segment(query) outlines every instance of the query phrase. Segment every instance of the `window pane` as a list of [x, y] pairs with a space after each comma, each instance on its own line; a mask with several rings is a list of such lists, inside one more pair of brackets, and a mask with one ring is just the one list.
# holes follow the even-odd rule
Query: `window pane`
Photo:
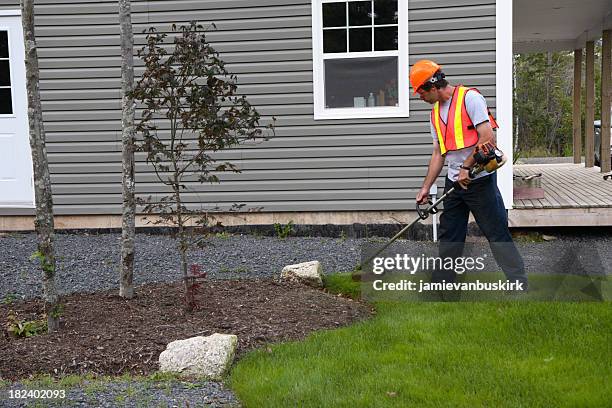
[[325, 53], [346, 52], [346, 29], [334, 29], [332, 30], [324, 30], [323, 41], [323, 52]]
[[380, 27], [375, 29], [374, 36], [375, 34], [375, 51], [394, 50], [398, 49], [398, 27]]
[[349, 29], [349, 51], [352, 52], [368, 51], [372, 51], [372, 47], [371, 28], [361, 28], [357, 29]]
[[397, 106], [398, 98], [397, 80], [398, 76], [398, 57], [376, 57], [374, 58], [357, 58], [325, 60], [324, 64], [325, 72], [325, 100], [326, 108], [344, 108], [386, 106]]
[[1, 61], [0, 62], [0, 86], [10, 86], [10, 78], [9, 61], [7, 60], [3, 60]]
[[346, 3], [342, 2], [343, 3], [323, 3], [323, 27], [342, 27], [346, 26]]
[[387, 24], [398, 24], [398, 11], [397, 0], [374, 0], [374, 25]]
[[12, 103], [11, 92], [10, 88], [0, 88], [0, 114], [12, 114]]
[[8, 58], [9, 56], [8, 43], [8, 38], [7, 31], [0, 31], [0, 58]]
[[372, 25], [371, 14], [371, 1], [357, 1], [355, 2], [349, 2], [349, 26]]

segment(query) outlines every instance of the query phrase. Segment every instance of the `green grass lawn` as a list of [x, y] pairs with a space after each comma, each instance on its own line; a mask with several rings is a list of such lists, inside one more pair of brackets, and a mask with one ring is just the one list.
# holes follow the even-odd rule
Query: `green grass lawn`
[[[375, 304], [376, 317], [345, 328], [314, 333], [304, 341], [276, 345], [267, 350], [255, 351], [240, 360], [231, 373], [229, 384], [246, 407], [547, 407], [606, 407], [612, 400], [612, 308], [609, 302], [560, 303], [559, 302], [464, 302], [456, 303], [420, 302], [380, 302]], [[338, 275], [326, 278], [328, 290], [359, 295], [359, 285], [350, 281], [350, 277]]]

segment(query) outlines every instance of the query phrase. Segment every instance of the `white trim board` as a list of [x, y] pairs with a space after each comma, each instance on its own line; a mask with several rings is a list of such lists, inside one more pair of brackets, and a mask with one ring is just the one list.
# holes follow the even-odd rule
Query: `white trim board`
[[500, 126], [497, 132], [497, 146], [508, 156], [508, 162], [498, 171], [497, 182], [506, 208], [510, 210], [513, 206], [513, 90], [513, 19], [512, 15], [513, 7], [513, 0], [496, 0], [496, 118]]

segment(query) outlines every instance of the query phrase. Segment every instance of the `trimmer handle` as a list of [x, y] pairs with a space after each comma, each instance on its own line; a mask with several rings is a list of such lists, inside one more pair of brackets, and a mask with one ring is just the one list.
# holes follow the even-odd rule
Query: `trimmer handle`
[[434, 207], [430, 197], [428, 197], [427, 203], [427, 207], [425, 207], [425, 204], [421, 204], [417, 203], [416, 206], [416, 210], [420, 219], [423, 220], [427, 219], [429, 216], [429, 214], [436, 214], [439, 210], [435, 207]]

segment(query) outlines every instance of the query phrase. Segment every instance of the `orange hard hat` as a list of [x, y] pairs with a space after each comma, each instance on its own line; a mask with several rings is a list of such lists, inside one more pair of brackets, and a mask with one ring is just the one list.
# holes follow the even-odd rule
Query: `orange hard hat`
[[426, 82], [431, 79], [436, 72], [441, 69], [441, 66], [434, 62], [430, 60], [419, 60], [411, 67], [410, 74], [410, 81], [413, 88], [415, 95], [418, 89]]

